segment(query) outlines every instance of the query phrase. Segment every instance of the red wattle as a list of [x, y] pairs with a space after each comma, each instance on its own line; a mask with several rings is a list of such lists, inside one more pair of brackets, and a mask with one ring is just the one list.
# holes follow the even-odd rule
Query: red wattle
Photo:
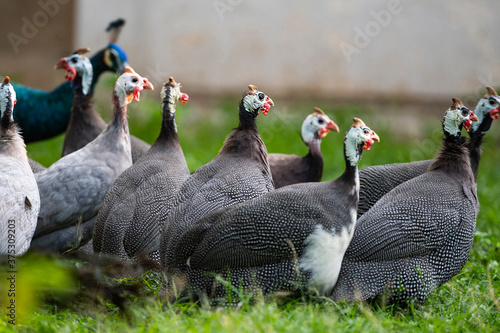
[[140, 100], [140, 90], [141, 92], [144, 88], [142, 86], [138, 86], [134, 89], [133, 94], [133, 96], [136, 101], [139, 102]]
[[65, 78], [69, 81], [73, 81], [76, 77], [76, 70], [75, 68], [70, 66], [67, 66], [63, 68], [66, 69], [66, 73]]
[[328, 128], [320, 128], [319, 135], [319, 136], [321, 139], [325, 137], [330, 131]]
[[498, 119], [499, 117], [500, 109], [498, 108], [491, 110], [489, 114], [492, 119]]
[[267, 115], [268, 111], [269, 113], [270, 108], [270, 104], [268, 103], [264, 103], [261, 108], [263, 114], [266, 115]]
[[374, 140], [372, 139], [367, 139], [365, 142], [365, 143], [363, 147], [363, 149], [368, 150], [368, 152], [371, 148], [371, 146], [374, 142]]
[[186, 104], [188, 102], [189, 98], [189, 97], [186, 93], [182, 93], [180, 97], [181, 104]]
[[472, 123], [473, 122], [469, 119], [466, 119], [464, 123], [464, 127], [467, 132], [469, 131], [469, 128]]

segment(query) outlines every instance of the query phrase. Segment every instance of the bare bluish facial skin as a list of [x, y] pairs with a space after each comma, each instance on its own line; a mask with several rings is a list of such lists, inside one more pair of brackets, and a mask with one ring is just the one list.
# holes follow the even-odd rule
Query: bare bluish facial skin
[[257, 91], [252, 94], [248, 94], [243, 98], [243, 103], [245, 110], [249, 112], [253, 112], [257, 111], [262, 110], [263, 114], [267, 115], [271, 105], [274, 105], [273, 101], [261, 91]]
[[89, 92], [92, 81], [93, 73], [93, 69], [89, 59], [84, 56], [77, 54], [72, 55], [61, 59], [61, 60], [56, 66], [57, 68], [61, 68], [66, 70], [66, 74], [65, 78], [70, 81], [73, 81], [76, 77], [77, 73], [82, 79], [82, 92], [85, 96]]
[[474, 112], [478, 118], [478, 122], [472, 122], [471, 128], [473, 132], [477, 131], [479, 127], [483, 121], [485, 117], [490, 117], [493, 119], [498, 119], [500, 111], [500, 97], [493, 95], [488, 95], [479, 100], [479, 101]]
[[470, 123], [466, 124], [465, 123], [473, 114], [470, 110], [463, 106], [452, 109], [451, 108], [446, 111], [443, 123], [444, 130], [451, 135], [457, 136], [461, 133], [460, 125], [464, 124], [467, 130]]
[[359, 126], [355, 127], [351, 127], [346, 135], [345, 142], [346, 156], [352, 167], [358, 163], [360, 157], [359, 155], [358, 146], [363, 143], [363, 149], [370, 150], [371, 145], [376, 141], [380, 141], [378, 135], [367, 126]]
[[311, 142], [316, 136], [321, 139], [325, 137], [331, 130], [338, 132], [338, 126], [326, 115], [316, 114], [312, 114], [307, 116], [302, 125], [301, 135], [303, 140], [306, 144]]
[[120, 107], [122, 107], [130, 103], [134, 98], [136, 101], [140, 101], [140, 92], [144, 89], [154, 89], [153, 85], [149, 82], [147, 78], [143, 78], [138, 74], [129, 70], [120, 76], [117, 81], [115, 87], [115, 91], [119, 99]]

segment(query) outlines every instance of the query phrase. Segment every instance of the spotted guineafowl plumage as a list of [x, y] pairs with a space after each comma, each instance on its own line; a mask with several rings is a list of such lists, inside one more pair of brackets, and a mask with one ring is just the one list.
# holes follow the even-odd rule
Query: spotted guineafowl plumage
[[323, 157], [321, 151], [321, 139], [325, 137], [331, 130], [338, 132], [338, 126], [320, 109], [316, 107], [315, 112], [307, 116], [302, 125], [301, 136], [303, 141], [309, 150], [308, 154], [304, 156], [291, 155], [274, 153], [268, 155], [268, 159], [274, 183], [276, 189], [289, 185], [305, 182], [317, 182], [321, 181], [323, 170]]
[[353, 238], [345, 254], [339, 278], [332, 296], [333, 300], [365, 300], [384, 297], [386, 302], [395, 303], [403, 302], [413, 299], [419, 302], [426, 300], [430, 293], [458, 273], [468, 260], [473, 238], [478, 205], [475, 180], [470, 165], [470, 159], [465, 138], [459, 134], [463, 124], [466, 128], [472, 119], [478, 119], [459, 100], [453, 99], [453, 106], [446, 112], [443, 123], [443, 148], [425, 174], [414, 178], [398, 186], [384, 196], [367, 212], [358, 220]]
[[[37, 227], [32, 244], [33, 248], [45, 244], [52, 244], [51, 239], [56, 239], [65, 246], [56, 250], [62, 252], [80, 246], [89, 240], [82, 237], [90, 234], [87, 229], [92, 229], [93, 225], [86, 222], [95, 221], [95, 217], [110, 186], [119, 175], [132, 164], [130, 141], [127, 118], [127, 106], [134, 98], [139, 101], [141, 89], [152, 89], [150, 82], [136, 74], [131, 68], [127, 67], [124, 74], [118, 78], [113, 95], [113, 117], [106, 129], [94, 140], [81, 149], [60, 159], [46, 170], [35, 175], [40, 192], [41, 204]], [[78, 234], [68, 235], [64, 228], [72, 228], [78, 230]], [[62, 234], [70, 237], [65, 241], [61, 241]]]
[[[425, 173], [434, 160], [430, 160], [418, 161], [406, 163], [400, 163], [372, 166], [359, 170], [360, 182], [360, 199], [358, 209], [358, 218], [370, 209], [381, 197], [400, 184], [415, 177], [419, 176]], [[477, 179], [482, 146], [485, 132], [489, 130], [493, 119], [499, 118], [500, 106], [500, 98], [492, 87], [486, 87], [487, 93], [484, 97], [480, 99], [474, 112], [480, 121], [472, 123], [469, 133], [470, 139], [468, 145], [470, 156], [471, 167], [476, 181]]]
[[196, 171], [185, 182], [175, 197], [173, 207], [164, 219], [165, 227], [163, 231], [160, 249], [161, 260], [166, 267], [170, 266], [177, 240], [185, 229], [191, 224], [211, 211], [260, 196], [274, 189], [272, 178], [267, 158], [267, 149], [259, 134], [256, 123], [256, 118], [261, 110], [265, 115], [273, 104], [272, 100], [254, 86], [250, 85], [249, 90], [243, 96], [239, 105], [239, 126], [227, 138], [219, 153], [213, 160]]
[[397, 163], [382, 165], [378, 165], [372, 166], [359, 170], [360, 184], [360, 190], [358, 210], [358, 218], [368, 211], [375, 203], [387, 193], [399, 185], [407, 181], [423, 174], [427, 171], [433, 160], [422, 160], [424, 161], [419, 161], [404, 163]]
[[342, 258], [354, 231], [359, 187], [357, 164], [363, 149], [369, 149], [374, 140], [379, 140], [378, 136], [359, 119], [354, 117], [355, 123], [347, 132], [344, 141], [345, 171], [338, 179], [322, 183], [304, 183], [287, 186], [251, 200], [212, 212], [196, 222], [185, 231], [177, 244], [172, 267], [186, 275], [188, 284], [193, 288], [195, 293], [204, 293], [216, 297], [223, 297], [228, 289], [222, 285], [214, 287], [209, 276], [213, 273], [221, 274], [236, 289], [242, 288], [248, 291], [268, 293], [286, 291], [295, 291], [307, 286], [314, 288], [322, 295], [329, 294], [336, 282]]
[[173, 198], [179, 188], [190, 175], [180, 144], [175, 123], [176, 106], [179, 99], [188, 95], [180, 93], [180, 85], [171, 77], [162, 90], [162, 124], [159, 136], [149, 151], [132, 166], [122, 173], [109, 189], [99, 213], [95, 227], [93, 239], [94, 252], [108, 255], [115, 255], [126, 261], [133, 259], [143, 253], [148, 255], [153, 259], [159, 261], [159, 256], [158, 252], [163, 226], [160, 221], [160, 217], [171, 208]]
[[16, 94], [7, 75], [0, 84], [0, 203], [0, 255], [11, 255], [9, 259], [22, 254], [29, 248], [36, 226], [40, 205], [40, 197], [34, 176], [29, 166], [25, 145], [19, 129], [13, 119], [13, 110], [16, 103]]

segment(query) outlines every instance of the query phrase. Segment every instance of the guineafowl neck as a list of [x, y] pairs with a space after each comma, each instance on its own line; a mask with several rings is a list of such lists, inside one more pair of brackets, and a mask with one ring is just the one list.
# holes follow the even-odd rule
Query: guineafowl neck
[[452, 173], [465, 176], [473, 181], [473, 177], [469, 152], [465, 138], [460, 135], [456, 136], [445, 133], [442, 143], [442, 147], [434, 161], [429, 168], [429, 170], [441, 170], [447, 173]]
[[[363, 145], [357, 145], [354, 149], [347, 147], [347, 144], [344, 140], [344, 158], [346, 167], [344, 173], [338, 178], [353, 185], [359, 186], [358, 168], [357, 167], [358, 162], [361, 157], [363, 150]], [[349, 156], [349, 154], [353, 154], [354, 151], [358, 154], [355, 156]]]
[[76, 90], [74, 95], [73, 102], [72, 114], [71, 119], [90, 113], [92, 110], [92, 98], [90, 94], [84, 95], [80, 88]]
[[120, 106], [120, 103], [119, 98], [116, 93], [117, 92], [114, 92], [113, 97], [113, 115], [108, 127], [108, 128], [113, 127], [122, 129], [128, 132], [127, 109], [127, 105], [125, 102], [123, 106]]
[[177, 132], [177, 128], [175, 122], [175, 105], [171, 105], [168, 103], [164, 103], [162, 115], [162, 124], [159, 135], [152, 148], [155, 149], [159, 149], [161, 148], [166, 149], [174, 147], [175, 148], [180, 148], [180, 144]]
[[14, 126], [13, 119], [13, 106], [12, 101], [9, 100], [6, 106], [6, 109], [0, 121], [0, 126], [3, 132], [8, 131]]
[[242, 156], [242, 158], [249, 158], [257, 160], [265, 164], [269, 169], [267, 158], [267, 150], [264, 143], [261, 138], [255, 122], [255, 115], [245, 110], [241, 101], [239, 111], [239, 126], [227, 138], [219, 154], [234, 154]]
[[242, 99], [239, 106], [239, 125], [237, 129], [238, 130], [253, 130], [257, 132], [257, 128], [256, 121], [257, 113], [247, 111], [244, 106], [243, 101], [243, 99]]
[[475, 181], [477, 182], [479, 164], [482, 152], [481, 151], [481, 147], [483, 143], [484, 139], [484, 134], [482, 131], [479, 130], [469, 133], [470, 139], [468, 145], [470, 160], [471, 167], [474, 177]]
[[5, 117], [2, 117], [2, 123], [0, 133], [0, 155], [13, 157], [19, 160], [28, 164], [28, 160], [25, 146], [24, 141], [19, 132], [18, 126], [14, 123], [10, 122], [7, 128], [4, 128], [4, 124], [3, 124]]
[[321, 150], [321, 139], [314, 139], [309, 143], [307, 145], [309, 149], [309, 153], [304, 157], [307, 161], [310, 168], [310, 172], [312, 179], [316, 179], [320, 181], [322, 176], [323, 170], [323, 158]]

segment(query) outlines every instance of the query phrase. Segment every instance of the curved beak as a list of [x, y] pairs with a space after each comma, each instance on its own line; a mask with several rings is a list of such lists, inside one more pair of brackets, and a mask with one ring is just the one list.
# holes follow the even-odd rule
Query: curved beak
[[68, 66], [68, 64], [65, 58], [61, 58], [59, 62], [54, 66], [54, 70], [57, 69], [66, 69]]
[[479, 121], [479, 120], [476, 114], [472, 111], [471, 112], [471, 116], [470, 114], [469, 119], [472, 121], [477, 121], [475, 122]]
[[147, 89], [154, 90], [154, 88], [152, 84], [147, 78], [143, 78], [143, 85], [142, 83], [143, 89]]
[[339, 132], [339, 128], [336, 123], [334, 123], [331, 119], [327, 124], [326, 129], [337, 132]]
[[339, 129], [337, 125], [331, 120], [330, 119], [327, 123], [327, 126], [323, 128], [320, 128], [319, 133], [318, 135], [320, 139], [322, 139], [331, 131], [339, 132]]
[[373, 131], [372, 130], [370, 138], [375, 141], [380, 142], [380, 139], [378, 135]]
[[274, 106], [274, 101], [273, 103], [272, 99], [267, 96], [266, 97], [266, 101], [264, 101], [272, 106]]

